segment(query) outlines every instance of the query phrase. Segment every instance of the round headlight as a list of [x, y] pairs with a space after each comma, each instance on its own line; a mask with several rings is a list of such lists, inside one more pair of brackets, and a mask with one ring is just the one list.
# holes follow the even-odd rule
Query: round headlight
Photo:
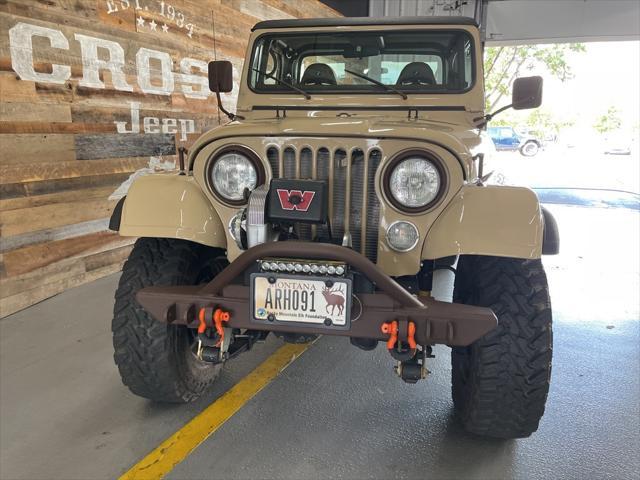
[[219, 156], [214, 162], [213, 166], [210, 171], [211, 178], [211, 182], [216, 192], [225, 199], [234, 202], [242, 201], [245, 189], [253, 190], [257, 186], [258, 180], [258, 173], [255, 165], [245, 154], [235, 151], [229, 151]]
[[442, 187], [442, 179], [440, 171], [434, 162], [426, 158], [416, 155], [411, 155], [399, 161], [392, 169], [388, 179], [388, 184], [389, 192], [395, 201], [399, 204], [398, 206], [410, 209], [421, 209], [432, 203], [438, 196]]
[[394, 250], [401, 252], [405, 252], [414, 248], [417, 244], [419, 240], [419, 233], [415, 225], [406, 221], [398, 221], [391, 224], [388, 228], [386, 234], [386, 239], [389, 246]]

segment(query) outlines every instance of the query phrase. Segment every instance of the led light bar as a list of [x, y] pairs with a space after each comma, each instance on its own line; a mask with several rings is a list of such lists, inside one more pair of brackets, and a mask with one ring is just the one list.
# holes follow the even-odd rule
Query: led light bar
[[259, 261], [260, 270], [264, 272], [297, 273], [295, 274], [314, 274], [334, 276], [342, 276], [347, 272], [347, 268], [346, 264], [331, 262], [314, 262], [296, 261], [277, 259], [266, 259]]

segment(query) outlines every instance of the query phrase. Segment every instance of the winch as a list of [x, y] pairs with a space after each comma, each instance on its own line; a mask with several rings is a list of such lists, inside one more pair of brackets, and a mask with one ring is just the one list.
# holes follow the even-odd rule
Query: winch
[[327, 186], [326, 181], [273, 179], [270, 183], [257, 187], [248, 194], [248, 203], [246, 208], [239, 211], [230, 221], [229, 230], [239, 248], [243, 250], [263, 243], [280, 240], [297, 238], [296, 227], [300, 224], [313, 224], [323, 226], [330, 232], [330, 226], [327, 220], [327, 199], [326, 190]]

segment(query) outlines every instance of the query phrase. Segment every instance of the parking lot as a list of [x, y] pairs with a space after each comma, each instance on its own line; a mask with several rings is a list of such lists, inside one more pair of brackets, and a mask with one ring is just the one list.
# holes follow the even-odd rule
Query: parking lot
[[[381, 345], [371, 353], [348, 347], [347, 339], [323, 337], [209, 437], [190, 455], [180, 453], [180, 440], [159, 455], [171, 456], [177, 464], [167, 478], [423, 478], [427, 473], [434, 478], [634, 478], [640, 463], [639, 383], [640, 375], [640, 299], [638, 243], [639, 212], [630, 209], [550, 205], [561, 229], [561, 255], [545, 258], [554, 309], [554, 364], [550, 396], [540, 428], [530, 439], [515, 441], [489, 441], [466, 434], [452, 418], [449, 348], [437, 347], [428, 380], [415, 385], [404, 385], [392, 371], [393, 362]], [[273, 336], [253, 351], [228, 364], [214, 390], [196, 402], [185, 406], [157, 405], [132, 395], [121, 383], [112, 356], [110, 321], [117, 274], [62, 294], [0, 321], [0, 404], [2, 419], [2, 477], [28, 480], [58, 478], [75, 479], [114, 478], [132, 469], [143, 478], [145, 465], [137, 464], [149, 453], [193, 418], [207, 432], [206, 421], [197, 416], [282, 346]], [[451, 273], [439, 272], [443, 281], [435, 294], [444, 299], [450, 296]]]
[[526, 157], [517, 152], [496, 152], [486, 164], [485, 173], [496, 171], [488, 183], [529, 186], [535, 188], [576, 188], [618, 190], [640, 194], [640, 168], [639, 147], [637, 143], [633, 144], [632, 153], [628, 155], [612, 155], [604, 153], [601, 145], [588, 144], [582, 147], [569, 147], [553, 143], [548, 145], [533, 157]]

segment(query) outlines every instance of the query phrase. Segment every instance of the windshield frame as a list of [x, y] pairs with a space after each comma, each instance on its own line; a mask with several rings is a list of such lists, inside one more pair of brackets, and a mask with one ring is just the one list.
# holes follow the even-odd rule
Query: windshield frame
[[[410, 97], [429, 95], [457, 95], [464, 94], [474, 89], [477, 84], [477, 46], [474, 36], [465, 28], [414, 28], [407, 30], [401, 29], [367, 30], [354, 30], [348, 33], [361, 33], [365, 34], [378, 33], [384, 34], [391, 33], [423, 33], [431, 31], [442, 33], [458, 33], [464, 35], [469, 42], [471, 50], [470, 54], [471, 64], [471, 81], [469, 86], [463, 89], [454, 90], [450, 89], [411, 90], [401, 90]], [[246, 85], [252, 93], [259, 95], [291, 95], [291, 90], [272, 89], [266, 90], [252, 86], [250, 72], [256, 67], [253, 62], [256, 55], [256, 51], [263, 37], [293, 37], [305, 34], [326, 34], [345, 33], [340, 30], [306, 30], [281, 32], [274, 30], [259, 34], [253, 41], [250, 56], [247, 60], [248, 66], [246, 78]], [[382, 94], [389, 95], [397, 95], [397, 93], [381, 89], [361, 90], [352, 90], [344, 89], [331, 89], [313, 90], [308, 92], [311, 96], [320, 95], [378, 95]]]

